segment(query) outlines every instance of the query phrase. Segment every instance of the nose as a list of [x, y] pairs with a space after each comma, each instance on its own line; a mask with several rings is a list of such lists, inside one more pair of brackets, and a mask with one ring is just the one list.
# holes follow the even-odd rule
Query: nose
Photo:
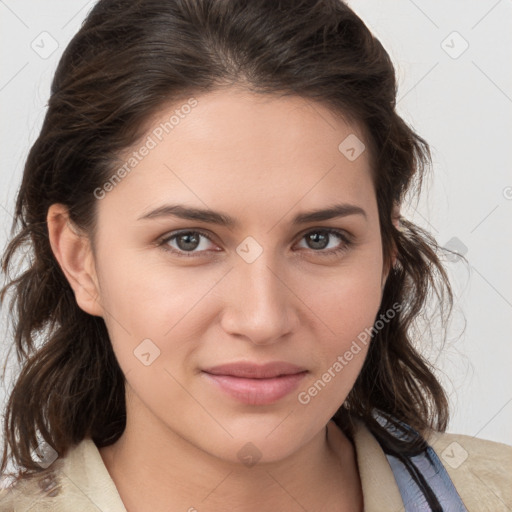
[[258, 345], [274, 344], [294, 331], [298, 324], [298, 318], [294, 303], [300, 302], [287, 284], [283, 271], [278, 269], [266, 256], [265, 250], [256, 261], [249, 263], [241, 260], [231, 272], [226, 287], [226, 296], [221, 324], [226, 333], [244, 338]]

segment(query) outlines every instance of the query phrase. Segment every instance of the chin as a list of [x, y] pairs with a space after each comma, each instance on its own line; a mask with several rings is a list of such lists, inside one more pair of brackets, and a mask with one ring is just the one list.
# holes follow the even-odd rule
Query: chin
[[[220, 431], [216, 435], [217, 440], [204, 447], [209, 452], [215, 456], [228, 462], [242, 464], [249, 467], [258, 464], [278, 462], [292, 455], [310, 441], [320, 431], [328, 419], [324, 423], [318, 417], [309, 424], [302, 418], [293, 418], [292, 407], [270, 415], [259, 416], [255, 414], [246, 414], [230, 422], [226, 421], [222, 422], [226, 429], [233, 437]], [[210, 429], [209, 436], [212, 441], [211, 436], [212, 432]]]

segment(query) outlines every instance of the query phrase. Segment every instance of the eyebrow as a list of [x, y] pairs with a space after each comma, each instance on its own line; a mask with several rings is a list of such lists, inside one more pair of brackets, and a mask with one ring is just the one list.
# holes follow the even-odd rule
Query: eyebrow
[[[230, 228], [234, 228], [238, 227], [238, 223], [236, 219], [226, 214], [208, 209], [195, 208], [177, 204], [173, 205], [170, 204], [161, 206], [139, 217], [137, 220], [145, 220], [171, 216], [189, 220], [192, 220], [224, 226]], [[317, 222], [357, 214], [362, 216], [367, 220], [367, 213], [360, 207], [352, 204], [342, 203], [322, 209], [313, 210], [297, 214], [292, 220], [292, 224], [296, 225], [313, 222]]]

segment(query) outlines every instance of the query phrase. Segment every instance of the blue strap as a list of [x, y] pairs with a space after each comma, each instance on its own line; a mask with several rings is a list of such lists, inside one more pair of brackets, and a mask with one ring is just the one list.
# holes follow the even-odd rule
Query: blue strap
[[[429, 445], [425, 452], [409, 458], [408, 461], [424, 477], [440, 505], [443, 512], [468, 512], [454, 486], [449, 476], [434, 450]], [[391, 467], [400, 492], [405, 508], [405, 512], [431, 512], [432, 508], [429, 504], [425, 496], [407, 468], [399, 459], [392, 455], [387, 454], [386, 456]]]
[[[394, 424], [388, 421], [381, 415], [377, 413], [375, 417], [383, 427], [396, 438], [404, 441], [421, 440], [424, 449], [413, 455], [408, 456], [388, 450], [383, 446], [388, 461], [391, 467], [401, 495], [405, 512], [468, 512], [446, 470], [432, 447], [423, 439], [421, 435], [408, 425], [398, 421]], [[382, 441], [378, 439], [382, 446]], [[429, 492], [431, 496], [427, 496]]]

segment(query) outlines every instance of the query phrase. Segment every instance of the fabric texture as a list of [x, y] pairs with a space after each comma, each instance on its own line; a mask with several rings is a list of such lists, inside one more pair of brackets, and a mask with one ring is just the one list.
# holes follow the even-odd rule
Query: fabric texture
[[[22, 480], [9, 488], [0, 491], [0, 512], [37, 512], [41, 511], [68, 512], [126, 512], [123, 502], [94, 442], [90, 439], [86, 439], [69, 450], [65, 457], [58, 458], [51, 466], [32, 478]], [[437, 434], [430, 437], [427, 441], [448, 475], [468, 512], [503, 512], [512, 510], [512, 446], [462, 435], [448, 434]], [[377, 440], [361, 422], [357, 422], [353, 438], [362, 486], [365, 512], [397, 512], [406, 510], [390, 461]], [[329, 421], [327, 435], [335, 451], [342, 457], [342, 432], [334, 422]], [[461, 510], [443, 504], [443, 512], [453, 512]]]

